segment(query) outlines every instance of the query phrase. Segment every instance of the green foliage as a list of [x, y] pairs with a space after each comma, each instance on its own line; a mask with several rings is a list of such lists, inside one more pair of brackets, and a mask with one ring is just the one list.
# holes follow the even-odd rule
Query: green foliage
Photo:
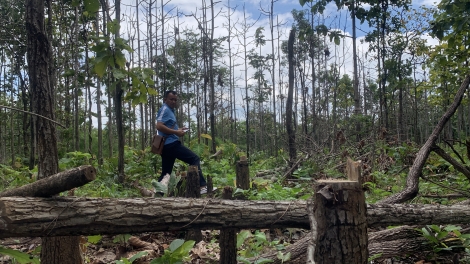
[[34, 180], [31, 176], [33, 173], [33, 171], [29, 171], [27, 167], [25, 167], [18, 163], [19, 168], [15, 169], [10, 166], [0, 164], [0, 191], [4, 190], [8, 188], [13, 188], [21, 186], [30, 183], [34, 182]]
[[72, 152], [66, 153], [64, 157], [59, 160], [59, 169], [62, 171], [77, 167], [84, 165], [95, 165], [97, 164], [93, 164], [92, 155], [88, 153], [78, 152], [80, 151], [74, 151], [76, 152]]
[[169, 248], [164, 250], [164, 254], [162, 256], [151, 261], [151, 264], [181, 264], [190, 258], [189, 254], [195, 243], [195, 241], [190, 240], [185, 242], [183, 239], [176, 239], [170, 244]]
[[[278, 251], [277, 256], [282, 262], [286, 261], [290, 259], [290, 254], [284, 254], [280, 251], [286, 248], [277, 240], [272, 241], [268, 241], [265, 233], [257, 229], [253, 235], [249, 230], [243, 230], [237, 234], [237, 245], [239, 256], [236, 260], [246, 263], [250, 263], [247, 259], [252, 257], [256, 257], [263, 253], [269, 248], [273, 248]], [[274, 260], [261, 258], [257, 259], [255, 263], [270, 263]]]
[[114, 237], [113, 242], [116, 243], [124, 244], [128, 241], [131, 236], [130, 234], [119, 234]]
[[101, 241], [102, 237], [101, 235], [96, 235], [92, 236], [88, 236], [87, 238], [87, 241], [90, 243], [95, 244], [99, 243]]
[[125, 258], [121, 258], [121, 260], [116, 260], [115, 264], [131, 264], [136, 260], [143, 256], [147, 255], [149, 253], [145, 251], [143, 251], [134, 255], [129, 259]]
[[443, 226], [429, 225], [419, 230], [422, 233], [423, 237], [427, 239], [427, 243], [431, 245], [435, 253], [442, 251], [451, 251], [457, 248], [464, 248], [467, 253], [470, 251], [470, 234], [462, 234], [460, 231], [462, 228], [458, 226], [451, 225]]
[[35, 264], [39, 264], [39, 258], [31, 256], [30, 254], [24, 253], [20, 251], [6, 248], [0, 246], [0, 255], [5, 255], [9, 256], [19, 263], [22, 264], [31, 264], [29, 263]]

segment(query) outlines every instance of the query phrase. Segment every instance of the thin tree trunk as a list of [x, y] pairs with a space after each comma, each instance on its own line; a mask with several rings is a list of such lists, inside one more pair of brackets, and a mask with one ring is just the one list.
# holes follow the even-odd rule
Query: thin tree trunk
[[[117, 80], [116, 88], [115, 93], [115, 102], [116, 122], [116, 126], [118, 138], [118, 181], [123, 184], [125, 180], [124, 167], [124, 142], [123, 119], [122, 96], [123, 95], [122, 82], [121, 80]], [[121, 1], [117, 0], [115, 2], [116, 21], [119, 23], [121, 15], [120, 12], [120, 7]], [[115, 39], [120, 38], [119, 26], [115, 34]], [[119, 67], [116, 63], [116, 67], [119, 68]]]
[[295, 131], [293, 127], [293, 107], [294, 73], [294, 52], [295, 30], [291, 29], [288, 42], [288, 52], [289, 74], [289, 87], [286, 105], [286, 128], [288, 136], [289, 154], [289, 167], [291, 167], [295, 162], [297, 156], [295, 142]]

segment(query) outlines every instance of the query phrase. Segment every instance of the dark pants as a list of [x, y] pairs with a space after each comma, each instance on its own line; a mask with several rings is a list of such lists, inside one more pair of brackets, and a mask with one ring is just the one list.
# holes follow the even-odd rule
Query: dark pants
[[188, 148], [182, 145], [180, 141], [177, 141], [172, 143], [164, 145], [163, 151], [161, 156], [162, 158], [162, 171], [161, 175], [158, 180], [161, 181], [166, 174], [171, 175], [174, 165], [176, 158], [190, 165], [194, 165], [198, 166], [198, 173], [200, 177], [200, 186], [206, 186], [207, 184], [203, 176], [200, 164], [200, 158], [192, 151]]

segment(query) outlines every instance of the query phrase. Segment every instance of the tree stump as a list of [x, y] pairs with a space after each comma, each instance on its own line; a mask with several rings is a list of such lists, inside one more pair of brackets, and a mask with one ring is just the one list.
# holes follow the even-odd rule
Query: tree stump
[[368, 244], [366, 210], [365, 197], [360, 183], [356, 181], [323, 180], [316, 185], [315, 192], [314, 212], [317, 228], [316, 227], [317, 235], [315, 241], [314, 259], [316, 264], [343, 264], [347, 263], [366, 264], [368, 259], [368, 255], [367, 248]]
[[[238, 229], [236, 228], [226, 228], [220, 230], [219, 242], [220, 250], [220, 257], [219, 264], [237, 264], [237, 252], [236, 243], [237, 245], [236, 237]], [[223, 199], [227, 199], [232, 200], [233, 188], [226, 186], [223, 191]]]
[[185, 197], [188, 198], [199, 198], [201, 197], [200, 190], [200, 183], [198, 171], [198, 167], [193, 165], [194, 166], [189, 166], [186, 179], [186, 190]]
[[237, 162], [236, 169], [236, 187], [244, 190], [248, 190], [250, 189], [249, 168], [248, 164], [247, 159], [245, 156], [241, 156], [243, 157], [240, 157], [240, 161]]
[[[198, 167], [194, 165], [193, 166], [189, 166], [186, 179], [186, 198], [199, 198], [201, 197], [200, 190], [200, 180], [198, 172]], [[200, 241], [202, 241], [202, 234], [201, 230], [197, 229], [191, 229], [186, 232], [185, 239], [186, 241], [190, 240], [194, 240], [196, 243]]]

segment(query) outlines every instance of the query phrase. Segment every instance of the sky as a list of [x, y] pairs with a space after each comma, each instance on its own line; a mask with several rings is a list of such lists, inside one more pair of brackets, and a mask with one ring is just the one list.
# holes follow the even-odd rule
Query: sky
[[[227, 36], [228, 32], [227, 27], [228, 6], [232, 7], [230, 14], [231, 23], [236, 25], [235, 27], [240, 28], [246, 17], [247, 24], [252, 25], [248, 30], [247, 36], [254, 36], [257, 27], [264, 27], [264, 34], [267, 41], [271, 38], [269, 30], [269, 19], [261, 10], [269, 11], [271, 4], [271, 0], [263, 0], [259, 1], [225, 0], [215, 1], [214, 12], [216, 13], [214, 34], [216, 38], [222, 36]], [[197, 19], [202, 16], [202, 0], [164, 0], [167, 21], [166, 34], [173, 35], [173, 24], [179, 24], [179, 30], [190, 29], [198, 33]], [[275, 20], [279, 21], [279, 25], [275, 30], [274, 35], [279, 30], [281, 40], [287, 40], [293, 21], [291, 13], [293, 9], [301, 10], [308, 9], [306, 4], [303, 8], [297, 0], [275, 0], [274, 5]], [[335, 28], [344, 31], [346, 35], [351, 36], [351, 20], [347, 10], [338, 10], [334, 4], [330, 2], [323, 15], [318, 18], [326, 25], [331, 28]], [[341, 59], [342, 66], [339, 73], [352, 75], [353, 71], [352, 54], [352, 38], [344, 38], [339, 46], [331, 43], [325, 38], [330, 48], [331, 55], [329, 63], [335, 62], [335, 52], [344, 54], [344, 59]], [[131, 27], [131, 34], [136, 34], [129, 23], [136, 18], [135, 0], [122, 0], [121, 9], [122, 14], [121, 31], [125, 39], [128, 31]], [[360, 60], [366, 61], [365, 57], [368, 50], [367, 44], [360, 41], [369, 30], [367, 25], [356, 21], [357, 47], [357, 52]], [[146, 33], [146, 17], [148, 4], [142, 0], [139, 0], [139, 27], [141, 31], [141, 39]], [[241, 108], [244, 103], [241, 88], [237, 93], [237, 103], [240, 116], [244, 114]], [[412, 3], [414, 7], [425, 5], [435, 5], [434, 0], [419, 0]], [[271, 45], [268, 41], [262, 49], [262, 53], [266, 54], [271, 53]], [[235, 71], [235, 76], [244, 77], [244, 69], [240, 65]], [[372, 77], [376, 66], [372, 64], [367, 66]], [[244, 86], [244, 79], [240, 78], [239, 88]], [[156, 1], [154, 5], [160, 9], [161, 1]], [[254, 70], [250, 69], [248, 75], [252, 77]], [[207, 9], [207, 16], [211, 16], [210, 9]], [[211, 5], [209, 1], [205, 0], [206, 5]], [[176, 22], [176, 14], [178, 10], [179, 15]], [[255, 45], [250, 44], [249, 50]], [[162, 30], [159, 29], [159, 36]]]

